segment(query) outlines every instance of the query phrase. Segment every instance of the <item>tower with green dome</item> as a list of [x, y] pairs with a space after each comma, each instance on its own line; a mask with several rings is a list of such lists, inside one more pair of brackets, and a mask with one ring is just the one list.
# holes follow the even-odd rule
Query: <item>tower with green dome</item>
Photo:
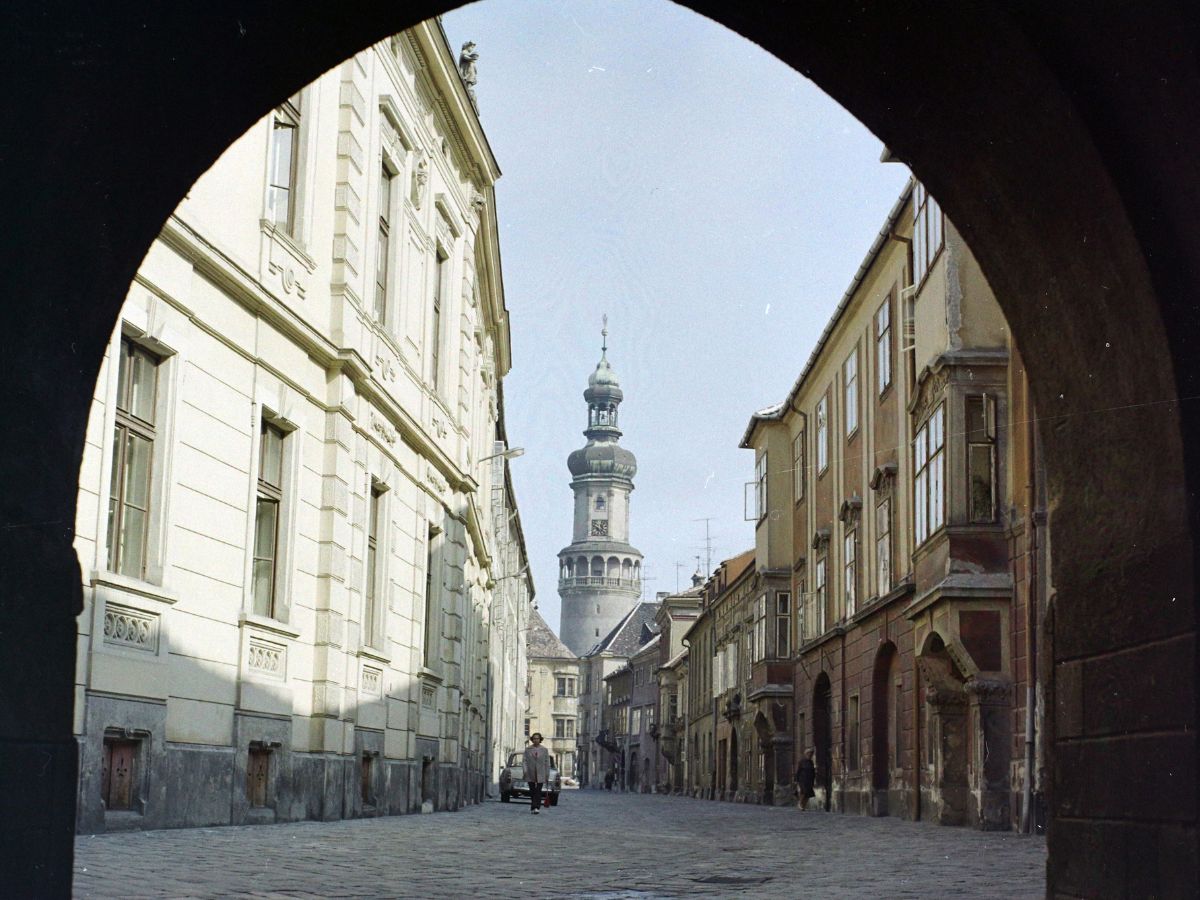
[[630, 497], [637, 468], [635, 454], [619, 445], [618, 408], [624, 397], [618, 379], [607, 359], [607, 328], [605, 319], [601, 358], [583, 395], [588, 407], [587, 444], [569, 455], [568, 461], [574, 498], [573, 542], [558, 553], [560, 565], [559, 593], [561, 598], [560, 639], [576, 654], [582, 656], [628, 613], [641, 596], [642, 554], [629, 543]]

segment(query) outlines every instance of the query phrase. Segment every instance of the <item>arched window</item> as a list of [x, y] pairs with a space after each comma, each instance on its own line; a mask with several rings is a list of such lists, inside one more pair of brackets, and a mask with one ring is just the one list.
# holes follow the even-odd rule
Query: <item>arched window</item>
[[595, 499], [595, 508], [598, 510], [604, 510], [606, 507], [606, 501], [604, 495], [597, 495]]
[[603, 558], [599, 556], [592, 557], [591, 571], [592, 577], [604, 577], [604, 562]]
[[608, 563], [607, 578], [620, 578], [620, 561], [616, 556], [608, 558]]
[[627, 558], [622, 561], [622, 567], [621, 578], [628, 580], [633, 577], [633, 569], [632, 560]]

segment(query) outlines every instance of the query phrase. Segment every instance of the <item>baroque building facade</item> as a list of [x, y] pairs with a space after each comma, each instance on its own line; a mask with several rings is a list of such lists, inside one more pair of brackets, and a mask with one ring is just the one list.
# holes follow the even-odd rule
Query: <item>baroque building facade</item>
[[642, 554], [629, 544], [630, 526], [630, 497], [637, 468], [635, 454], [619, 445], [618, 408], [624, 396], [615, 373], [607, 360], [607, 321], [601, 358], [583, 395], [588, 407], [587, 444], [568, 456], [574, 502], [572, 543], [559, 552], [561, 612], [560, 631], [563, 642], [577, 655], [587, 654], [637, 603], [641, 594]]
[[[764, 756], [785, 732], [794, 748], [815, 748], [818, 803], [826, 809], [971, 825], [982, 829], [1032, 828], [1039, 817], [1042, 708], [1035, 639], [1048, 593], [1043, 477], [1023, 361], [987, 282], [962, 238], [921, 184], [909, 181], [785, 402], [753, 414], [741, 445], [755, 453], [756, 566], [761, 573], [785, 573], [789, 590], [766, 594], [766, 616], [791, 625], [767, 630], [765, 685], [784, 684], [782, 665], [791, 667], [794, 695], [779, 698], [781, 716], [757, 736]], [[775, 772], [776, 785], [787, 779], [795, 760]]]
[[576, 777], [577, 730], [579, 717], [580, 661], [554, 633], [535, 609], [530, 615], [526, 638], [526, 648], [528, 660], [524, 738], [535, 732], [543, 734], [543, 745], [549, 749], [562, 777]]
[[482, 799], [509, 722], [518, 722], [525, 618], [533, 590], [508, 468], [500, 384], [510, 365], [509, 327], [501, 279], [493, 186], [500, 173], [440, 25], [430, 21], [361, 52], [290, 97], [231, 146], [193, 188], [164, 226], [133, 280], [96, 386], [80, 478], [76, 545], [85, 584], [78, 633], [75, 722], [80, 757], [77, 823], [80, 831], [340, 818], [454, 808]]

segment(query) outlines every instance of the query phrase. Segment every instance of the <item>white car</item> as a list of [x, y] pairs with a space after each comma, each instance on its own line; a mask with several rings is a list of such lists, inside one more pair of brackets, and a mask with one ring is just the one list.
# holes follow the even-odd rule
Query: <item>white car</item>
[[[506, 803], [513, 797], [530, 797], [529, 786], [524, 777], [523, 753], [515, 752], [509, 755], [507, 763], [499, 778], [500, 800]], [[562, 780], [554, 756], [550, 756], [549, 781], [543, 784], [542, 793], [544, 798], [548, 797], [550, 806], [557, 806], [562, 785]]]

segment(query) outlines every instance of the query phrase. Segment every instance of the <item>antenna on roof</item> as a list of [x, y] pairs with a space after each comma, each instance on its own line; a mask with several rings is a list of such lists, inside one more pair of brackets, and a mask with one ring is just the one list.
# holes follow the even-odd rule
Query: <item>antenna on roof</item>
[[[711, 573], [712, 540], [711, 539], [709, 523], [712, 521], [712, 517], [695, 519], [692, 521], [703, 521], [705, 525], [705, 575]], [[700, 557], [697, 557], [698, 562]]]

